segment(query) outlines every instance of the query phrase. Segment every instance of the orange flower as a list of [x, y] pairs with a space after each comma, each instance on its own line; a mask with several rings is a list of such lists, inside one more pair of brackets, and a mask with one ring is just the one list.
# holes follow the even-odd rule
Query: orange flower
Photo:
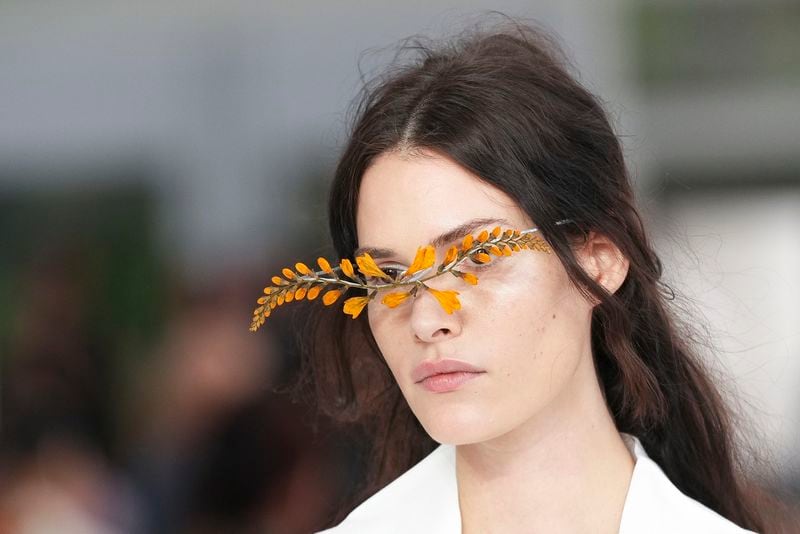
[[326, 306], [332, 304], [341, 296], [342, 292], [341, 290], [331, 290], [323, 295], [323, 302]]
[[389, 279], [388, 275], [382, 271], [375, 262], [373, 258], [367, 253], [363, 254], [363, 255], [356, 257], [356, 262], [361, 273], [368, 277], [375, 277]]
[[543, 252], [550, 254], [552, 250], [548, 243], [547, 243], [541, 238], [537, 236], [532, 241], [529, 245], [529, 247], [531, 250]]
[[458, 249], [456, 246], [452, 246], [448, 251], [445, 257], [444, 261], [444, 265], [448, 265], [450, 263], [457, 257]]
[[390, 308], [395, 308], [403, 302], [410, 296], [410, 292], [393, 292], [395, 293], [390, 293], [385, 296], [384, 297], [381, 302], [385, 305]]
[[370, 299], [364, 296], [360, 296], [358, 297], [352, 297], [346, 300], [345, 300], [343, 308], [344, 313], [351, 315], [352, 319], [356, 319], [361, 312], [368, 303]]
[[341, 269], [346, 275], [352, 279], [355, 279], [355, 276], [353, 266], [349, 259], [341, 259], [340, 265]]
[[475, 260], [476, 260], [480, 263], [488, 263], [490, 260], [491, 262], [491, 258], [488, 254], [484, 253], [478, 253], [473, 256]]
[[452, 314], [455, 311], [460, 309], [461, 305], [457, 295], [460, 294], [456, 291], [450, 290], [437, 290], [427, 286], [425, 286], [428, 291], [432, 293], [442, 307], [448, 314]]
[[478, 278], [474, 275], [470, 273], [465, 273], [461, 276], [464, 280], [472, 285], [477, 285], [478, 283]]
[[465, 236], [462, 242], [462, 249], [463, 251], [467, 251], [472, 245], [474, 241], [474, 239], [472, 235], [469, 235]]
[[419, 247], [412, 263], [406, 273], [406, 276], [410, 276], [417, 272], [430, 268], [435, 262], [435, 250], [433, 246], [428, 245], [424, 247]]
[[[315, 264], [331, 278], [320, 278], [316, 266], [298, 262], [281, 270], [282, 276], [271, 277], [272, 285], [263, 289], [264, 294], [257, 299], [257, 305], [251, 325], [251, 330], [255, 331], [263, 324], [272, 311], [283, 304], [305, 299], [313, 300], [321, 296], [324, 304], [329, 306], [341, 299], [345, 302], [342, 310], [356, 320], [377, 293], [343, 299], [349, 285], [363, 287], [365, 281], [378, 279], [387, 281], [392, 285], [418, 284], [410, 291], [398, 288], [382, 297], [381, 302], [389, 308], [397, 307], [414, 296], [420, 283], [409, 277], [416, 274], [417, 278], [436, 265], [437, 255], [436, 248], [431, 244], [418, 248], [413, 261], [407, 271], [397, 280], [384, 271], [369, 254], [363, 254], [353, 259], [341, 259], [335, 269], [324, 257], [318, 257]], [[552, 253], [553, 249], [540, 235], [523, 234], [518, 230], [497, 228], [485, 229], [474, 235], [465, 235], [463, 239], [447, 249], [442, 263], [431, 277], [449, 272], [471, 285], [477, 285], [480, 279], [474, 274], [457, 270], [456, 262], [467, 254], [474, 264], [485, 264], [495, 261], [495, 257], [508, 256], [523, 249]], [[446, 313], [451, 314], [461, 308], [458, 291], [433, 289], [425, 285], [423, 280], [422, 286], [431, 293]]]
[[317, 262], [320, 268], [325, 272], [329, 274], [333, 274], [333, 271], [329, 263], [325, 258], [321, 257], [317, 258]]
[[314, 286], [309, 289], [306, 296], [308, 301], [314, 300], [319, 294], [321, 292], [322, 286]]

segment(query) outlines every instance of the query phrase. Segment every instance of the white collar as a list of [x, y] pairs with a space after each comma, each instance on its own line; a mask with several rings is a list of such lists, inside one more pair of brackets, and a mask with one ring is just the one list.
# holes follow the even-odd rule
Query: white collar
[[[417, 464], [353, 510], [341, 524], [324, 533], [331, 534], [364, 533], [401, 534], [423, 532], [427, 533], [456, 534], [462, 532], [455, 464], [455, 445], [440, 445]], [[619, 534], [655, 533], [741, 534], [747, 532], [702, 504], [681, 493], [669, 480], [658, 465], [648, 456], [639, 439], [631, 435], [622, 433], [623, 440], [635, 459], [635, 466], [624, 505]]]

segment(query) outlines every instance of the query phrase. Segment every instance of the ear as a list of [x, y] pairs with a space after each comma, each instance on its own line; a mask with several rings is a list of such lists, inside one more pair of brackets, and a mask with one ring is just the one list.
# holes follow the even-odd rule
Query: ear
[[602, 234], [590, 232], [586, 240], [576, 251], [576, 257], [586, 273], [596, 282], [602, 286], [610, 293], [615, 293], [627, 277], [629, 266], [629, 261], [609, 238]]

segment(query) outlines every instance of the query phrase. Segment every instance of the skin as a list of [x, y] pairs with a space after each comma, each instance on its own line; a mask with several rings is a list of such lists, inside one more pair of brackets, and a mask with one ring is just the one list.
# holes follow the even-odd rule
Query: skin
[[[463, 532], [617, 532], [634, 464], [608, 412], [593, 364], [590, 340], [591, 303], [573, 287], [556, 255], [528, 250], [495, 260], [483, 270], [464, 267], [480, 279], [476, 287], [448, 274], [427, 282], [434, 289], [458, 291], [462, 309], [448, 315], [427, 290], [392, 310], [373, 300], [367, 310], [370, 327], [388, 365], [416, 417], [435, 441], [456, 445], [456, 465]], [[392, 249], [393, 253], [375, 260], [381, 267], [403, 269], [412, 263], [417, 247], [431, 242], [434, 237], [475, 218], [494, 218], [508, 221], [480, 226], [473, 233], [495, 227], [525, 229], [536, 226], [511, 198], [473, 175], [448, 158], [431, 152], [389, 152], [378, 157], [363, 175], [357, 212], [358, 246]], [[579, 262], [592, 277], [613, 293], [624, 280], [629, 263], [606, 237], [592, 233], [587, 243], [576, 251]], [[432, 393], [413, 381], [410, 374], [420, 362], [447, 359], [463, 360], [485, 371], [453, 392]], [[437, 264], [441, 262], [449, 245], [437, 249]]]

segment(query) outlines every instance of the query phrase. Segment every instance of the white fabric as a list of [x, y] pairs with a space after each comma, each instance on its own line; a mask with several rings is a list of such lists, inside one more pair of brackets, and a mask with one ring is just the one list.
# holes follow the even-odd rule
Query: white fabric
[[[433, 534], [461, 534], [461, 522], [456, 477], [455, 446], [441, 445], [420, 462], [357, 507], [336, 527], [322, 531], [326, 534], [361, 534], [365, 533], [388, 534], [428, 533]], [[633, 474], [624, 505], [619, 534], [675, 534], [744, 534], [748, 532], [697, 501], [683, 494], [674, 486], [661, 469], [647, 454], [637, 437], [623, 433], [622, 437], [635, 459]]]

